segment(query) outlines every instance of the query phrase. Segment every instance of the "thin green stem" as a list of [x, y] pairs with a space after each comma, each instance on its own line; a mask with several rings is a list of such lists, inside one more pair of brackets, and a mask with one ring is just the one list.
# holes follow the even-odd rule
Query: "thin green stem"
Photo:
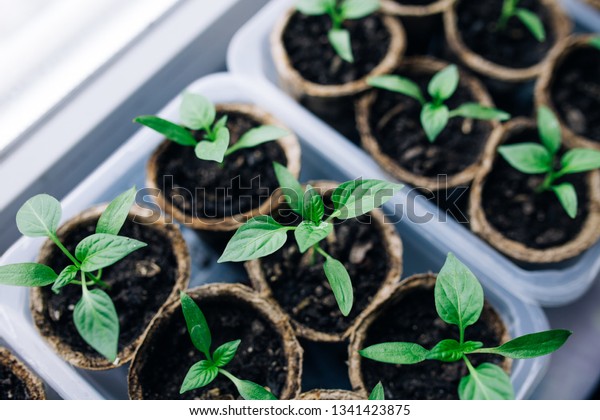
[[88, 292], [86, 279], [85, 274], [82, 270], [81, 272], [81, 281], [82, 291], [84, 294]]
[[91, 273], [85, 273], [85, 275], [89, 277], [93, 282], [94, 283], [101, 287], [105, 288], [105, 289], [109, 290], [111, 289], [110, 285], [109, 285], [100, 279], [95, 276]]
[[324, 221], [329, 222], [338, 217], [341, 213], [341, 211], [340, 210], [336, 210]]
[[321, 248], [319, 244], [315, 244], [317, 245], [314, 245], [314, 249], [320, 254], [327, 259], [333, 258], [328, 254], [328, 253]]
[[55, 234], [51, 234], [50, 238], [55, 244], [71, 261], [78, 269], [81, 267], [80, 263], [71, 253], [61, 242]]
[[[74, 280], [69, 284], [80, 285], [81, 287], [82, 283], [81, 281], [80, 281]], [[93, 286], [95, 283], [92, 281], [88, 282], [86, 282], [86, 286]]]
[[559, 178], [563, 176], [563, 175], [560, 171], [558, 172], [550, 171], [546, 176], [544, 180], [535, 190], [535, 192], [539, 194], [540, 193], [550, 190], [554, 182]]
[[475, 369], [469, 360], [466, 356], [467, 355], [463, 355], [462, 357], [466, 364], [468, 369], [471, 374], [475, 373]]
[[460, 328], [460, 343], [461, 345], [464, 344], [464, 329], [462, 328]]
[[239, 379], [227, 371], [223, 369], [219, 368], [219, 373], [223, 374], [225, 376], [229, 379], [235, 384]]

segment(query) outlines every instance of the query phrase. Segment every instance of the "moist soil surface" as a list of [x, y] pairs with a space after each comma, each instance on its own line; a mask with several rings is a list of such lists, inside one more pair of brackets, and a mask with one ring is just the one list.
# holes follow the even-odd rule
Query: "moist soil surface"
[[[501, 156], [497, 155], [493, 167], [484, 184], [482, 194], [482, 205], [488, 221], [493, 226], [506, 237], [535, 249], [544, 249], [562, 245], [574, 239], [581, 231], [588, 214], [588, 191], [586, 179], [587, 174], [576, 174], [563, 177], [557, 182], [572, 182], [577, 192], [579, 205], [577, 217], [571, 220], [553, 192], [535, 193], [535, 189], [543, 182], [544, 175], [526, 175], [511, 167]], [[513, 134], [505, 144], [528, 142], [536, 142], [539, 137], [535, 129], [528, 129]], [[563, 155], [565, 150], [558, 152], [559, 157]]]
[[305, 79], [311, 82], [324, 85], [340, 85], [358, 80], [369, 74], [376, 67], [381, 63], [388, 51], [391, 38], [389, 33], [383, 23], [381, 16], [376, 14], [357, 20], [346, 20], [342, 26], [349, 31], [351, 35], [352, 48], [355, 60], [353, 64], [346, 62], [338, 56], [328, 40], [328, 33], [332, 26], [331, 20], [328, 15], [316, 16], [305, 16], [297, 11], [291, 18], [284, 32], [283, 43], [289, 57], [292, 67], [298, 71]]
[[[400, 94], [379, 89], [371, 110], [370, 121], [371, 132], [378, 143], [382, 153], [390, 157], [401, 167], [418, 176], [434, 178], [440, 174], [455, 175], [478, 161], [482, 154], [492, 128], [488, 122], [458, 118], [451, 118], [447, 126], [433, 143], [429, 142], [420, 122], [421, 105], [417, 100]], [[468, 88], [461, 83], [455, 94], [445, 104], [452, 110], [467, 102], [474, 102], [475, 99]], [[418, 84], [423, 92], [427, 92], [427, 86], [433, 75], [404, 70], [400, 75], [409, 78]]]
[[[368, 330], [364, 347], [385, 342], [410, 342], [417, 343], [429, 349], [443, 339], [459, 339], [458, 328], [444, 323], [437, 314], [435, 307], [433, 289], [422, 286], [413, 289], [385, 308]], [[366, 389], [372, 389], [380, 380], [385, 388], [386, 399], [436, 399], [458, 399], [458, 386], [461, 378], [469, 373], [464, 362], [446, 363], [435, 361], [427, 361], [413, 365], [395, 366], [362, 358], [361, 368]], [[493, 326], [499, 319], [490, 306], [486, 304], [480, 321], [467, 329], [465, 339], [483, 342], [486, 347], [493, 347], [500, 344], [501, 337]], [[500, 365], [504, 359], [500, 356], [484, 355], [473, 355], [468, 357], [474, 366], [487, 362]]]
[[501, 15], [503, 0], [460, 0], [456, 6], [457, 26], [465, 45], [475, 53], [494, 63], [512, 68], [525, 68], [533, 66], [542, 61], [555, 42], [556, 34], [551, 30], [550, 21], [550, 13], [543, 5], [540, 0], [520, 0], [518, 6], [534, 13], [542, 20], [546, 33], [546, 39], [539, 43], [522, 22], [516, 17], [511, 17], [503, 30], [498, 29], [497, 24]]
[[30, 398], [29, 393], [25, 384], [20, 378], [15, 375], [9, 367], [0, 363], [0, 400], [26, 400]]
[[590, 47], [575, 50], [569, 54], [555, 72], [554, 80], [550, 91], [552, 102], [555, 106], [561, 118], [572, 131], [582, 136], [600, 143], [600, 50]]
[[[285, 384], [288, 368], [280, 336], [271, 323], [244, 301], [222, 297], [197, 301], [206, 318], [212, 334], [212, 351], [224, 343], [240, 339], [241, 343], [235, 357], [224, 369], [240, 379], [249, 380], [269, 388], [278, 397]], [[162, 320], [160, 326], [151, 337], [144, 354], [144, 367], [139, 373], [139, 380], [142, 385], [144, 399], [239, 399], [239, 394], [233, 384], [221, 374], [209, 386], [180, 395], [179, 390], [188, 371], [192, 365], [206, 358], [193, 345], [189, 336], [182, 312], [178, 309], [167, 319]]]
[[[284, 151], [278, 143], [273, 141], [253, 148], [240, 150], [225, 158], [223, 167], [217, 162], [201, 160], [196, 157], [194, 148], [170, 142], [168, 147], [157, 160], [157, 183], [165, 195], [166, 200], [170, 202], [184, 214], [201, 218], [222, 218], [244, 213], [257, 208], [265, 202], [278, 187], [272, 163], [277, 162], [287, 166], [287, 161]], [[241, 113], [229, 112], [227, 126], [230, 130], [231, 144], [235, 144], [244, 133], [261, 124], [249, 116]], [[203, 134], [199, 132], [193, 133], [197, 140], [202, 140]], [[226, 114], [218, 113], [217, 120]]]
[[[321, 255], [310, 250], [301, 255], [292, 232], [283, 248], [271, 255], [261, 259], [261, 264], [267, 281], [275, 298], [289, 315], [297, 322], [317, 331], [332, 334], [345, 332], [355, 319], [368, 305], [385, 279], [389, 269], [389, 260], [382, 242], [382, 235], [370, 221], [368, 214], [355, 219], [350, 219], [342, 222], [335, 220], [335, 242], [328, 237], [320, 243], [321, 247], [333, 257], [342, 262], [348, 271], [353, 284], [354, 302], [352, 310], [346, 318], [341, 313], [323, 269], [324, 259]], [[288, 210], [281, 210], [277, 217], [283, 225], [297, 225], [300, 221]], [[325, 195], [326, 208], [331, 209], [330, 195]], [[332, 213], [326, 209], [326, 214]]]
[[[110, 290], [105, 290], [113, 300], [119, 317], [120, 328], [119, 351], [131, 344], [141, 335], [153, 317], [165, 302], [172, 291], [178, 275], [176, 258], [172, 250], [169, 238], [154, 228], [135, 223], [128, 219], [119, 234], [145, 242], [147, 246], [136, 251], [114, 265], [103, 270], [102, 280], [110, 286]], [[73, 311], [82, 294], [80, 286], [70, 285], [61, 290], [60, 294], [54, 294], [49, 286], [42, 289], [42, 295], [47, 304], [47, 311], [44, 315], [45, 323], [42, 327], [57, 335], [74, 350], [95, 357], [100, 355], [84, 342], [76, 330], [73, 320]], [[75, 247], [84, 238], [94, 233], [97, 219], [70, 231], [61, 241], [73, 255]], [[72, 262], [55, 246], [47, 263], [58, 273]]]

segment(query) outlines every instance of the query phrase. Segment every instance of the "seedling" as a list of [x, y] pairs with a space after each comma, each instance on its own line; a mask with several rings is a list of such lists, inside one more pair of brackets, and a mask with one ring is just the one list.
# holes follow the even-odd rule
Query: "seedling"
[[20, 263], [0, 267], [0, 284], [27, 287], [41, 287], [52, 285], [53, 293], [60, 293], [61, 289], [69, 285], [76, 285], [82, 288], [82, 296], [74, 308], [73, 317], [75, 326], [83, 340], [104, 357], [112, 362], [116, 360], [120, 325], [117, 313], [111, 298], [105, 291], [111, 289], [102, 279], [102, 270], [114, 264], [147, 244], [118, 234], [126, 220], [130, 209], [135, 200], [136, 190], [134, 187], [120, 195], [111, 202], [98, 220], [95, 233], [81, 240], [76, 247], [74, 255], [64, 246], [58, 237], [57, 231], [62, 212], [60, 203], [53, 197], [43, 194], [35, 196], [27, 201], [19, 210], [16, 217], [17, 227], [22, 234], [29, 237], [48, 237], [73, 263], [64, 267], [59, 275], [49, 266], [36, 263]]
[[504, 0], [501, 15], [497, 25], [498, 30], [505, 31], [508, 23], [511, 18], [515, 17], [521, 21], [521, 22], [529, 31], [533, 35], [537, 41], [542, 42], [546, 39], [546, 35], [543, 23], [539, 17], [534, 13], [526, 9], [518, 7], [519, 0]]
[[228, 244], [219, 262], [237, 262], [253, 260], [272, 254], [284, 246], [287, 239], [287, 232], [293, 231], [301, 254], [311, 250], [313, 261], [317, 253], [325, 259], [323, 268], [341, 312], [345, 317], [350, 313], [353, 303], [353, 288], [348, 272], [342, 263], [330, 255], [320, 246], [321, 242], [334, 231], [334, 219], [344, 220], [360, 216], [385, 203], [404, 186], [377, 180], [355, 180], [346, 182], [338, 186], [332, 194], [334, 209], [331, 215], [325, 217], [325, 209], [323, 200], [319, 193], [309, 185], [304, 190], [291, 173], [282, 165], [274, 162], [274, 169], [285, 199], [293, 212], [302, 217], [302, 222], [297, 226], [283, 226], [271, 216], [260, 216], [252, 219], [238, 229]]
[[561, 145], [561, 128], [556, 116], [546, 107], [540, 107], [537, 116], [537, 122], [540, 140], [542, 144], [534, 143], [525, 143], [502, 146], [497, 150], [512, 167], [525, 174], [546, 174], [545, 179], [534, 191], [538, 194], [548, 191], [554, 192], [563, 207], [571, 218], [575, 218], [578, 210], [578, 200], [575, 188], [570, 182], [556, 183], [559, 179], [566, 175], [585, 172], [600, 168], [600, 151], [582, 148], [577, 148], [567, 151], [558, 162], [558, 155]]
[[328, 38], [330, 43], [339, 57], [348, 62], [352, 63], [354, 60], [352, 49], [350, 32], [346, 29], [344, 29], [343, 24], [345, 20], [360, 19], [372, 14], [380, 8], [380, 0], [298, 0], [296, 7], [300, 13], [310, 16], [318, 16], [327, 14], [331, 18], [332, 26], [328, 33]]
[[[188, 147], [194, 147], [198, 159], [222, 163], [225, 158], [242, 149], [253, 148], [261, 144], [287, 136], [289, 132], [277, 126], [265, 125], [254, 128], [243, 134], [235, 144], [230, 145], [230, 133], [227, 127], [228, 116], [224, 116], [216, 121], [216, 110], [214, 104], [204, 96], [187, 92], [183, 96], [180, 108], [180, 118], [182, 126], [156, 116], [147, 115], [136, 117], [134, 121], [155, 130], [177, 144]], [[197, 131], [202, 140], [197, 140], [192, 131]]]
[[446, 323], [458, 326], [460, 340], [444, 339], [429, 350], [416, 343], [396, 342], [377, 344], [359, 351], [361, 356], [375, 361], [397, 365], [414, 364], [429, 360], [434, 360], [451, 363], [462, 361], [466, 364], [469, 374], [461, 379], [458, 391], [460, 399], [466, 400], [481, 399], [514, 399], [514, 391], [509, 377], [499, 366], [485, 362], [474, 368], [467, 355], [476, 354], [494, 354], [514, 359], [525, 359], [543, 356], [558, 350], [566, 341], [572, 333], [565, 330], [554, 330], [525, 335], [507, 342], [498, 347], [484, 348], [484, 343], [477, 341], [465, 341], [465, 331], [467, 327], [476, 323], [480, 317], [484, 304], [483, 290], [479, 282], [472, 272], [453, 255], [449, 254], [445, 263], [437, 278], [434, 291], [436, 309], [439, 316]]
[[592, 37], [589, 41], [589, 45], [590, 45], [595, 48], [600, 50], [600, 36], [595, 36], [597, 37]]
[[379, 382], [373, 389], [368, 399], [371, 400], [385, 400], [384, 388], [381, 382]]
[[459, 86], [459, 73], [456, 65], [450, 65], [435, 74], [428, 85], [428, 90], [431, 100], [427, 100], [417, 83], [405, 77], [394, 75], [385, 75], [368, 78], [368, 84], [371, 86], [408, 96], [418, 101], [422, 107], [420, 118], [422, 126], [430, 142], [434, 142], [447, 125], [450, 118], [459, 117], [472, 119], [505, 121], [509, 119], [510, 115], [504, 111], [474, 103], [466, 103], [451, 111], [444, 102], [453, 96]]
[[263, 387], [251, 381], [239, 379], [225, 369], [235, 356], [241, 341], [237, 340], [225, 343], [211, 353], [212, 337], [210, 330], [203, 313], [193, 299], [186, 294], [182, 292], [180, 298], [182, 309], [189, 334], [193, 344], [206, 358], [194, 364], [189, 370], [180, 389], [180, 394], [206, 386], [213, 382], [220, 373], [229, 379], [237, 389], [241, 397], [247, 400], [276, 400], [277, 398]]

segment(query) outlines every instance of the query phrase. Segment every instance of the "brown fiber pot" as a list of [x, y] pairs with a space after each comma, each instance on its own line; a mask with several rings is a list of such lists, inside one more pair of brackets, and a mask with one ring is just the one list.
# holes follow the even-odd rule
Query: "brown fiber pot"
[[350, 391], [344, 390], [322, 389], [316, 389], [301, 394], [296, 400], [366, 400], [366, 398], [357, 393]]
[[[380, 209], [376, 209], [370, 212], [374, 226], [380, 233], [382, 240], [382, 246], [385, 248], [389, 263], [386, 277], [382, 280], [378, 291], [366, 308], [356, 318], [346, 331], [339, 333], [322, 331], [318, 331], [293, 319], [291, 321], [298, 336], [310, 340], [318, 342], [341, 342], [348, 338], [364, 313], [374, 306], [378, 300], [388, 295], [393, 286], [400, 280], [403, 266], [402, 258], [403, 250], [402, 242], [393, 225], [386, 218]], [[261, 259], [245, 262], [245, 267], [254, 289], [264, 295], [274, 299], [262, 265]], [[322, 195], [336, 188], [338, 184], [330, 181], [316, 181], [309, 183]]]
[[291, 8], [281, 17], [271, 33], [271, 51], [282, 88], [299, 101], [303, 101], [312, 110], [321, 115], [332, 118], [341, 115], [340, 111], [353, 96], [363, 92], [369, 88], [366, 80], [370, 77], [390, 73], [398, 64], [402, 58], [406, 47], [406, 40], [404, 30], [401, 23], [395, 18], [390, 16], [384, 16], [383, 21], [391, 37], [389, 50], [382, 62], [367, 75], [357, 80], [341, 85], [324, 85], [311, 82], [305, 79], [293, 66], [284, 45], [283, 36], [293, 15], [297, 13], [295, 8]]
[[[365, 346], [368, 332], [371, 326], [378, 321], [381, 314], [389, 307], [396, 304], [407, 293], [416, 288], [421, 288], [433, 291], [435, 285], [437, 274], [420, 274], [409, 277], [398, 284], [385, 299], [381, 301], [367, 313], [360, 324], [352, 335], [349, 346], [349, 374], [351, 383], [354, 391], [364, 394], [369, 393], [364, 383], [362, 367], [362, 358], [359, 353]], [[509, 341], [510, 337], [506, 326], [492, 307], [486, 304], [482, 313], [482, 317], [497, 331], [502, 343]], [[511, 359], [505, 359], [501, 367], [508, 373], [510, 373], [512, 363]], [[394, 369], [398, 370], [398, 374], [401, 375], [401, 367], [396, 367], [389, 365], [390, 369]], [[395, 399], [401, 399], [406, 397], [400, 396], [394, 396]]]
[[[146, 180], [147, 186], [161, 192], [155, 199], [160, 208], [169, 216], [171, 216], [181, 223], [196, 230], [216, 232], [231, 232], [235, 230], [248, 220], [259, 215], [266, 215], [277, 208], [280, 194], [279, 190], [273, 191], [269, 199], [264, 201], [260, 206], [248, 212], [223, 218], [202, 218], [186, 214], [171, 203], [160, 188], [160, 183], [158, 179], [158, 159], [168, 148], [171, 142], [166, 139], [154, 152], [148, 162]], [[284, 124], [268, 113], [256, 106], [245, 104], [222, 104], [216, 106], [217, 113], [233, 113], [244, 114], [262, 125], [273, 125], [285, 128]], [[282, 148], [287, 160], [287, 168], [294, 176], [299, 177], [301, 162], [301, 152], [298, 138], [293, 133], [275, 142]], [[198, 184], [198, 188], [203, 187]]]
[[[270, 323], [272, 327], [280, 336], [287, 362], [287, 378], [278, 399], [293, 399], [300, 394], [302, 372], [303, 350], [295, 336], [287, 315], [283, 313], [273, 301], [258, 294], [246, 286], [235, 284], [210, 284], [187, 291], [188, 295], [201, 306], [202, 300], [221, 297], [240, 301], [249, 305], [262, 317]], [[153, 351], [152, 338], [175, 312], [181, 311], [181, 306], [179, 298], [172, 300], [164, 307], [163, 311], [154, 318], [144, 334], [144, 340], [137, 350], [129, 371], [128, 383], [130, 399], [144, 399], [144, 385], [140, 379], [141, 373], [146, 367], [146, 362], [149, 353]]]
[[596, 171], [590, 172], [588, 176], [589, 194], [590, 199], [588, 203], [588, 216], [579, 235], [571, 241], [560, 246], [542, 250], [530, 248], [521, 243], [509, 239], [491, 225], [488, 221], [482, 205], [482, 195], [483, 187], [496, 159], [500, 159], [497, 150], [509, 136], [511, 132], [525, 128], [536, 129], [536, 122], [522, 118], [518, 118], [495, 130], [486, 152], [482, 167], [473, 184], [470, 194], [470, 204], [471, 226], [472, 231], [484, 239], [501, 252], [516, 260], [532, 263], [556, 263], [577, 256], [595, 244], [600, 237], [600, 172]]
[[444, 24], [447, 42], [450, 48], [468, 68], [492, 79], [513, 83], [528, 81], [537, 77], [540, 75], [547, 59], [560, 42], [570, 34], [572, 23], [555, 0], [539, 0], [544, 4], [551, 14], [551, 24], [552, 30], [556, 35], [555, 45], [543, 61], [527, 68], [513, 68], [500, 65], [490, 61], [472, 51], [464, 42], [458, 28], [457, 21], [456, 5], [461, 1], [456, 0], [453, 5], [444, 12]]
[[[43, 296], [40, 288], [32, 288], [30, 296], [30, 308], [34, 323], [39, 332], [50, 345], [64, 360], [77, 367], [89, 370], [109, 370], [123, 365], [131, 360], [136, 349], [143, 339], [141, 334], [118, 353], [116, 360], [113, 364], [99, 354], [91, 357], [75, 349], [69, 344], [63, 341], [48, 322], [48, 302]], [[177, 264], [177, 277], [167, 300], [187, 288], [190, 278], [191, 263], [187, 245], [177, 225], [166, 223], [162, 216], [152, 213], [135, 205], [129, 213], [129, 220], [138, 223], [147, 224], [147, 229], [153, 229], [168, 238]], [[63, 238], [80, 225], [85, 225], [97, 221], [107, 205], [102, 205], [88, 209], [67, 222], [59, 228], [57, 233], [59, 238]], [[48, 264], [50, 256], [55, 248], [54, 242], [47, 240], [40, 251], [38, 262], [42, 264]]]
[[0, 364], [9, 370], [24, 384], [28, 394], [28, 400], [45, 400], [46, 396], [43, 383], [38, 377], [6, 348], [0, 347]]
[[[460, 186], [470, 183], [474, 178], [480, 165], [480, 161], [475, 162], [461, 172], [447, 177], [447, 183], [441, 186], [437, 178], [426, 177], [417, 175], [402, 167], [393, 159], [382, 152], [379, 144], [372, 131], [370, 122], [371, 118], [372, 107], [377, 98], [378, 92], [374, 89], [356, 102], [357, 125], [359, 129], [363, 148], [377, 161], [380, 166], [397, 179], [417, 187], [426, 188], [432, 191], [437, 191], [444, 188], [451, 188]], [[427, 57], [410, 57], [401, 63], [400, 70], [405, 69], [432, 75], [451, 64], [443, 61]], [[484, 86], [475, 78], [460, 70], [460, 86], [470, 90], [476, 101], [481, 105], [493, 107], [493, 101]], [[490, 125], [490, 130], [498, 126], [497, 122], [489, 121], [485, 123]]]
[[600, 9], [600, 0], [582, 0], [586, 3], [598, 9]]
[[551, 97], [551, 90], [555, 80], [556, 72], [574, 51], [591, 48], [589, 41], [596, 35], [572, 35], [563, 42], [558, 49], [554, 51], [536, 84], [535, 91], [535, 97], [537, 106], [547, 106], [557, 115], [560, 120], [565, 139], [571, 143], [570, 145], [574, 147], [592, 148], [600, 150], [600, 139], [591, 139], [575, 133], [558, 113]]

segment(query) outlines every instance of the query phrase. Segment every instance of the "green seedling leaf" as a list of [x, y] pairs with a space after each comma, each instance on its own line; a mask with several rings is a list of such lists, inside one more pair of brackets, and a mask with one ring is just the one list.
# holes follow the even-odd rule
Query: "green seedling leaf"
[[489, 349], [482, 349], [475, 352], [480, 353], [488, 353], [497, 354], [514, 359], [525, 359], [543, 356], [554, 352], [563, 346], [572, 333], [571, 331], [563, 330], [552, 330], [525, 335], [512, 340], [498, 347]]
[[163, 135], [168, 139], [183, 146], [195, 146], [197, 142], [192, 134], [185, 128], [171, 122], [155, 116], [148, 115], [146, 116], [141, 116], [134, 119], [134, 122], [141, 124]]
[[49, 285], [55, 282], [58, 276], [52, 268], [38, 263], [20, 263], [16, 264], [12, 264], [0, 267], [0, 284], [12, 286], [33, 287], [41, 287]]
[[534, 13], [528, 10], [521, 8], [516, 8], [514, 13], [517, 18], [523, 23], [535, 38], [538, 42], [542, 42], [546, 39], [546, 35], [544, 27], [542, 22], [538, 16]]
[[326, 14], [330, 9], [331, 4], [335, 4], [335, 0], [329, 0], [331, 1], [323, 0], [298, 0], [296, 3], [296, 7], [299, 12], [305, 15], [310, 16], [314, 16]]
[[307, 185], [305, 193], [304, 201], [303, 218], [313, 222], [315, 224], [319, 224], [324, 216], [324, 205], [323, 200], [318, 191], [314, 189], [309, 185]]
[[180, 107], [180, 118], [183, 125], [194, 130], [206, 129], [211, 127], [216, 117], [216, 111], [214, 106], [210, 100], [202, 95], [187, 92], [183, 94], [183, 98]]
[[600, 49], [600, 36], [595, 36], [589, 40], [589, 45], [597, 49]]
[[512, 145], [502, 146], [498, 148], [499, 154], [515, 169], [526, 174], [540, 174], [549, 172], [552, 168], [553, 156], [546, 148], [539, 144], [533, 143], [522, 143]]
[[264, 143], [277, 140], [291, 134], [288, 131], [276, 126], [265, 125], [252, 129], [247, 132], [232, 146], [226, 151], [226, 157], [242, 149], [248, 148], [252, 148]]
[[347, 19], [360, 19], [370, 15], [377, 11], [380, 7], [380, 0], [345, 0], [342, 4], [341, 8], [342, 16]]
[[99, 218], [96, 228], [96, 233], [100, 233], [118, 235], [128, 216], [130, 210], [135, 201], [137, 191], [135, 186], [129, 190], [121, 194], [110, 203]]
[[458, 341], [451, 339], [446, 339], [438, 343], [434, 348], [430, 350], [427, 356], [427, 359], [432, 360], [437, 360], [445, 362], [454, 362], [460, 360], [463, 356], [463, 350], [461, 345]]
[[210, 360], [210, 349], [212, 342], [211, 333], [203, 313], [193, 299], [182, 291], [180, 294], [180, 299], [182, 310], [186, 323], [187, 329], [190, 335], [192, 342], [196, 348], [204, 354]]
[[578, 208], [578, 200], [576, 191], [572, 183], [563, 183], [559, 185], [552, 186], [552, 190], [556, 195], [558, 197], [559, 201], [567, 213], [572, 219], [576, 219]]
[[436, 104], [440, 104], [451, 97], [455, 92], [459, 83], [459, 73], [456, 65], [450, 65], [445, 68], [434, 75], [428, 86], [428, 92], [433, 99], [437, 100]]
[[85, 272], [93, 272], [109, 266], [119, 261], [138, 249], [147, 246], [145, 243], [125, 237], [107, 234], [94, 234], [82, 240], [77, 246], [75, 252], [75, 256], [81, 263], [81, 270]]
[[421, 123], [429, 141], [434, 142], [447, 125], [449, 118], [450, 118], [449, 111], [446, 105], [437, 105], [430, 103], [428, 103], [423, 106], [421, 113]]
[[326, 222], [321, 222], [318, 224], [308, 221], [302, 221], [294, 232], [295, 238], [301, 253], [305, 252], [310, 248], [324, 239], [332, 232], [334, 228], [333, 224]]
[[600, 150], [587, 149], [581, 148], [576, 148], [566, 152], [561, 161], [561, 174], [571, 174], [585, 172], [598, 169], [600, 168]]
[[506, 120], [510, 119], [510, 114], [498, 109], [484, 106], [474, 103], [465, 103], [449, 113], [451, 117], [461, 117], [469, 119], [486, 120], [506, 121]]
[[427, 102], [419, 86], [411, 80], [407, 78], [395, 75], [383, 75], [381, 76], [370, 77], [367, 81], [369, 85], [373, 87], [390, 91], [408, 96], [418, 101], [423, 105]]
[[238, 262], [256, 259], [272, 254], [283, 246], [287, 239], [287, 232], [293, 228], [282, 226], [270, 216], [260, 216], [252, 219], [238, 229], [228, 244], [224, 252], [218, 261], [219, 263], [228, 262]]
[[277, 398], [270, 392], [263, 387], [253, 382], [245, 380], [241, 380], [237, 378], [228, 372], [222, 369], [219, 371], [226, 376], [233, 382], [241, 396], [246, 400], [277, 400]]
[[213, 358], [214, 364], [218, 367], [223, 367], [229, 363], [234, 357], [236, 353], [241, 342], [241, 340], [236, 340], [224, 344], [217, 348], [214, 353]]
[[472, 341], [468, 341], [462, 344], [462, 351], [466, 354], [474, 352], [478, 349], [479, 349], [483, 347], [483, 343], [482, 342]]
[[381, 382], [379, 382], [373, 389], [368, 399], [371, 400], [385, 400], [385, 395], [383, 386]]
[[514, 399], [514, 391], [508, 375], [499, 367], [493, 364], [487, 363], [483, 363], [475, 369], [470, 368], [470, 375], [463, 377], [460, 382], [459, 387], [459, 396], [461, 400], [509, 400]]
[[380, 180], [352, 180], [341, 184], [335, 189], [332, 195], [332, 199], [338, 219], [343, 220], [357, 217], [367, 213], [383, 205], [405, 186], [402, 185]]
[[109, 295], [100, 289], [88, 290], [84, 288], [82, 296], [78, 303], [76, 304], [73, 315], [76, 328], [84, 341], [110, 361], [115, 361], [117, 355], [119, 332], [119, 321], [115, 307]]
[[218, 131], [227, 127], [228, 116], [226, 115], [220, 118], [215, 124], [213, 128], [213, 132], [218, 132]]
[[388, 342], [374, 345], [359, 351], [360, 355], [365, 358], [380, 362], [392, 364], [416, 364], [425, 361], [429, 352], [426, 349], [419, 345], [414, 343], [396, 342]]
[[30, 237], [50, 237], [55, 235], [62, 213], [60, 203], [53, 197], [45, 194], [41, 194], [33, 197], [26, 201], [16, 214], [16, 221], [18, 229], [23, 235]]
[[323, 268], [338, 304], [340, 310], [344, 316], [348, 316], [353, 306], [353, 289], [351, 279], [344, 265], [339, 261], [331, 257], [327, 257], [324, 264]]
[[195, 150], [196, 155], [200, 160], [214, 161], [219, 163], [223, 162], [230, 140], [230, 131], [226, 128], [220, 128], [215, 134], [215, 140], [205, 140], [201, 141], [196, 145]]
[[303, 215], [304, 203], [303, 205], [304, 190], [301, 185], [293, 175], [289, 171], [286, 167], [276, 162], [273, 164], [275, 173], [285, 199], [292, 210], [299, 215]]
[[554, 155], [559, 151], [561, 144], [561, 130], [560, 125], [555, 115], [548, 107], [543, 106], [538, 109], [537, 118], [537, 123], [540, 139], [542, 143], [551, 154]]
[[342, 29], [331, 29], [328, 33], [328, 38], [332, 46], [336, 52], [344, 61], [352, 63], [354, 62], [354, 58], [352, 50], [351, 40], [349, 31]]
[[52, 291], [55, 293], [59, 293], [60, 289], [61, 289], [69, 284], [74, 281], [79, 271], [77, 267], [73, 265], [69, 265], [62, 270], [58, 277], [55, 281], [52, 287]]
[[202, 360], [202, 361], [195, 363], [189, 370], [184, 380], [180, 390], [180, 394], [209, 385], [217, 377], [219, 370], [215, 365], [207, 360]]

